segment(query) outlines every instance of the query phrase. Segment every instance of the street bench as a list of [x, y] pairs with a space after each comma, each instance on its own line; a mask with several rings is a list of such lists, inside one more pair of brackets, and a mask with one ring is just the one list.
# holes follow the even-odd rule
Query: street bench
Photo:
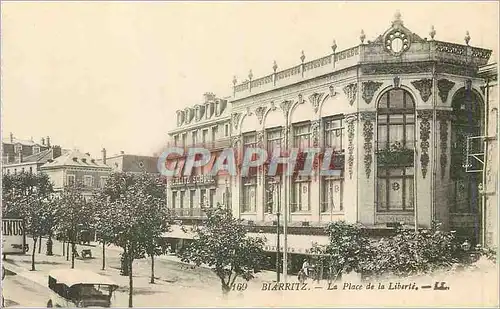
[[81, 256], [83, 259], [88, 258], [92, 258], [92, 253], [90, 249], [83, 249], [81, 252]]

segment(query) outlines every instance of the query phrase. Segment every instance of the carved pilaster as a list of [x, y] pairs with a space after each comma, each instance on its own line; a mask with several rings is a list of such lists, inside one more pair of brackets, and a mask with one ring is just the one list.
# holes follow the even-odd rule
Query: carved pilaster
[[445, 79], [441, 79], [437, 81], [438, 93], [443, 103], [446, 103], [448, 96], [449, 92], [453, 87], [455, 84], [455, 83], [449, 80]]
[[311, 122], [311, 129], [312, 135], [313, 147], [319, 147], [319, 141], [320, 121], [318, 120], [316, 120]]
[[368, 81], [362, 83], [362, 97], [367, 104], [370, 104], [376, 91], [381, 87], [383, 83], [379, 82]]
[[[263, 149], [264, 143], [264, 130], [262, 130], [257, 132], [257, 147], [260, 147], [258, 148]], [[261, 164], [258, 169], [260, 174], [257, 178], [258, 180], [258, 184], [261, 185], [262, 181], [263, 169]]]
[[261, 106], [256, 108], [255, 113], [258, 119], [260, 125], [261, 123], [262, 125], [263, 118], [265, 113], [267, 109], [265, 106]]
[[357, 84], [355, 83], [354, 83], [346, 85], [343, 89], [344, 93], [348, 99], [349, 100], [349, 104], [352, 106], [356, 98], [357, 88]]
[[448, 123], [451, 118], [451, 111], [437, 110], [436, 113], [436, 117], [439, 121], [440, 141], [440, 154], [441, 180], [445, 177], [447, 169], [448, 157], [447, 152], [448, 144], [447, 146], [448, 136]]
[[430, 97], [432, 93], [432, 79], [421, 79], [416, 81], [412, 81], [411, 83], [419, 92], [423, 101], [427, 102]]
[[241, 136], [239, 135], [235, 136], [234, 135], [231, 139], [231, 144], [233, 148], [238, 149], [241, 141]]
[[346, 121], [348, 124], [347, 133], [348, 131], [348, 165], [349, 179], [352, 179], [353, 172], [354, 158], [354, 147], [355, 125], [355, 121], [357, 120], [357, 116], [358, 115], [354, 114], [353, 115], [349, 115], [346, 117]]
[[315, 113], [317, 113], [319, 108], [319, 106], [323, 97], [324, 97], [324, 93], [314, 93], [310, 95], [309, 98], [308, 98], [313, 107]]
[[290, 110], [292, 103], [292, 101], [287, 100], [280, 102], [280, 109], [282, 110], [285, 117], [288, 117], [288, 114]]
[[364, 156], [365, 172], [368, 179], [371, 173], [371, 168], [373, 157], [372, 150], [373, 152], [373, 146], [372, 142], [374, 133], [374, 128], [375, 112], [362, 112], [360, 115], [361, 119], [363, 122], [364, 149]]
[[420, 124], [420, 141], [421, 151], [420, 160], [423, 178], [425, 179], [428, 170], [429, 158], [428, 150], [430, 145], [429, 141], [430, 135], [430, 124], [429, 120], [432, 116], [432, 110], [417, 110], [417, 116], [421, 119]]
[[231, 116], [231, 122], [234, 129], [238, 129], [239, 123], [241, 117], [241, 113], [233, 113]]

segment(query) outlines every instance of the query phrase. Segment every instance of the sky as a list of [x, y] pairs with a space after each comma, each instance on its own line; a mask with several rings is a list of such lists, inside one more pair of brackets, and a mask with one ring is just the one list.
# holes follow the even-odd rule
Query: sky
[[103, 147], [111, 154], [121, 152], [150, 155], [159, 150], [168, 140], [167, 132], [175, 127], [175, 110], [202, 102], [203, 92], [214, 92], [219, 98], [232, 95], [232, 79], [244, 80], [252, 68], [254, 79], [272, 73], [273, 60], [277, 62], [279, 70], [299, 64], [302, 49], [307, 61], [327, 55], [335, 38], [338, 51], [358, 45], [360, 32], [364, 30], [367, 40], [373, 40], [390, 27], [395, 12], [399, 10], [406, 28], [425, 38], [434, 24], [436, 32], [435, 39], [463, 44], [466, 31], [471, 35], [470, 45], [494, 50], [491, 61], [495, 63], [498, 53], [498, 2], [381, 2], [157, 2], [1, 2], [1, 72], [2, 134], [5, 139], [11, 131], [16, 138], [40, 141], [41, 137], [51, 136], [51, 143], [88, 152], [98, 158]]

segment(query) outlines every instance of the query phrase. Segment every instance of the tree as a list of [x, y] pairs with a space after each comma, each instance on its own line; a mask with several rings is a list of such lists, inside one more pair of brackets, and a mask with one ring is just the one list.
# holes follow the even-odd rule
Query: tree
[[364, 235], [361, 226], [349, 224], [343, 221], [340, 221], [331, 223], [326, 227], [326, 231], [329, 236], [329, 244], [325, 246], [314, 246], [311, 251], [317, 254], [324, 263], [327, 264], [330, 271], [330, 276], [335, 276], [335, 279], [343, 273], [348, 273], [352, 271], [361, 272], [361, 263], [371, 257], [370, 243], [369, 238]]
[[53, 220], [52, 218], [53, 214], [50, 207], [51, 201], [47, 198], [42, 200], [35, 195], [25, 198], [23, 208], [22, 206], [21, 214], [25, 221], [26, 233], [31, 236], [33, 240], [32, 253], [32, 265], [31, 270], [35, 272], [35, 257], [36, 245], [38, 240], [42, 235], [46, 235], [49, 231], [51, 227], [49, 223]]
[[[102, 269], [105, 269], [106, 246], [110, 244], [115, 236], [113, 224], [110, 211], [109, 210], [110, 204], [115, 202], [126, 193], [127, 189], [134, 184], [134, 175], [130, 173], [119, 172], [115, 172], [110, 174], [103, 189], [97, 192], [92, 198], [93, 202], [96, 207], [94, 227], [97, 232], [97, 239], [102, 245]], [[121, 275], [128, 275], [128, 263], [125, 263], [126, 256], [125, 257], [125, 252], [121, 254], [122, 265], [121, 270]]]
[[222, 291], [224, 295], [228, 294], [232, 288], [237, 278], [240, 277], [248, 281], [254, 278], [254, 272], [265, 262], [264, 247], [265, 239], [248, 237], [246, 227], [242, 225], [242, 220], [234, 218], [230, 210], [218, 204], [216, 208], [204, 208], [207, 218], [203, 225], [193, 229], [196, 235], [193, 241], [179, 252], [179, 256], [182, 261], [199, 265], [204, 264], [210, 267], [220, 279]]
[[2, 213], [3, 217], [22, 218], [25, 222], [26, 234], [33, 238], [32, 257], [32, 271], [35, 271], [35, 253], [37, 241], [43, 236], [51, 232], [54, 220], [54, 215], [52, 211], [53, 201], [51, 197], [53, 190], [52, 184], [46, 174], [34, 174], [24, 173], [11, 175], [3, 174], [2, 193]]
[[[110, 236], [109, 241], [123, 249], [122, 261], [124, 262], [129, 278], [129, 307], [133, 307], [133, 260], [143, 258], [148, 255], [154, 259], [154, 255], [158, 254], [158, 246], [162, 234], [168, 230], [170, 220], [166, 209], [165, 192], [162, 184], [156, 176], [145, 174], [138, 175], [131, 177], [125, 174], [115, 174], [113, 179], [123, 179], [118, 181], [121, 185], [117, 186], [114, 180], [109, 184], [116, 190], [108, 190], [110, 193], [107, 204], [109, 224], [104, 228], [106, 237]], [[154, 267], [152, 275], [154, 279]], [[127, 178], [131, 181], [126, 183]]]
[[92, 203], [86, 200], [82, 193], [82, 188], [81, 184], [76, 184], [73, 186], [67, 186], [61, 194], [58, 205], [57, 213], [59, 230], [63, 232], [64, 235], [67, 235], [67, 239], [71, 246], [71, 268], [74, 268], [76, 249], [76, 242], [79, 231], [83, 228], [88, 228], [93, 225], [94, 211]]

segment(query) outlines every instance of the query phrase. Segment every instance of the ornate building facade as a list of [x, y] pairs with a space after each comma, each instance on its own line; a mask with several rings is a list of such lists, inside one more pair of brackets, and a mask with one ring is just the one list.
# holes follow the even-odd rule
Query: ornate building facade
[[254, 144], [273, 148], [277, 143], [283, 148], [304, 147], [335, 148], [341, 176], [321, 177], [317, 167], [312, 176], [299, 178], [266, 178], [262, 170], [251, 179], [235, 178], [232, 183], [232, 205], [235, 216], [257, 223], [275, 220], [275, 209], [266, 205], [276, 205], [279, 199], [286, 208], [289, 226], [320, 226], [337, 219], [374, 227], [400, 223], [429, 228], [434, 220], [460, 233], [480, 235], [481, 211], [479, 188], [481, 181], [476, 171], [480, 165], [473, 160], [467, 161], [467, 151], [484, 157], [484, 146], [467, 137], [484, 136], [485, 100], [483, 88], [485, 81], [478, 73], [478, 68], [487, 64], [491, 54], [490, 50], [469, 46], [470, 37], [467, 32], [464, 45], [434, 40], [436, 32], [432, 28], [429, 39], [420, 37], [405, 27], [400, 15], [396, 15], [388, 30], [373, 41], [365, 41], [366, 35], [361, 31], [360, 45], [338, 52], [335, 42], [329, 55], [308, 62], [302, 52], [300, 65], [280, 71], [275, 62], [272, 74], [256, 79], [251, 72], [246, 80], [239, 84], [234, 78], [231, 121], [233, 146], [241, 150]]
[[[236, 217], [243, 219], [260, 235], [264, 234], [268, 242], [266, 249], [270, 252], [276, 251], [276, 220], [286, 218], [288, 227], [288, 250], [293, 255], [307, 254], [313, 243], [327, 243], [322, 227], [333, 221], [342, 220], [382, 232], [395, 224], [428, 228], [436, 221], [458, 233], [478, 241], [483, 237], [497, 237], [496, 227], [484, 232], [486, 216], [496, 216], [496, 187], [488, 186], [495, 194], [484, 201], [482, 173], [485, 167], [482, 162], [494, 162], [497, 149], [487, 152], [492, 120], [486, 130], [485, 119], [495, 119], [487, 102], [494, 96], [492, 88], [484, 88], [487, 78], [479, 69], [489, 62], [492, 51], [468, 45], [471, 39], [467, 31], [464, 45], [435, 40], [436, 32], [432, 26], [429, 38], [423, 38], [406, 28], [398, 13], [389, 28], [373, 41], [366, 41], [366, 36], [362, 30], [359, 45], [338, 52], [334, 41], [331, 53], [321, 58], [307, 61], [303, 51], [298, 65], [281, 71], [274, 62], [272, 74], [255, 79], [251, 71], [247, 79], [241, 82], [233, 78], [233, 93], [229, 101], [230, 113], [226, 111], [223, 122], [230, 125], [231, 147], [242, 152], [246, 147], [279, 148], [315, 147], [335, 149], [335, 167], [341, 172], [334, 176], [321, 176], [316, 165], [311, 176], [303, 177], [266, 177], [266, 166], [247, 177], [230, 177], [231, 200], [228, 205]], [[186, 146], [189, 130], [200, 129], [202, 125], [185, 123], [186, 115], [196, 114], [190, 108], [178, 113], [179, 128], [169, 134]], [[169, 208], [179, 207], [173, 196], [175, 189], [169, 186]], [[496, 184], [496, 164], [488, 164], [493, 173]], [[191, 238], [181, 233], [173, 232], [177, 238]]]
[[[177, 111], [177, 127], [168, 133], [172, 142], [169, 145], [182, 148], [202, 147], [210, 150], [212, 157], [209, 165], [213, 164], [217, 155], [221, 150], [230, 147], [230, 111], [227, 100], [218, 98], [212, 93], [205, 93], [202, 103]], [[184, 177], [183, 172], [185, 156], [167, 158], [176, 170], [176, 175], [167, 181], [167, 202], [174, 214], [183, 219], [196, 219], [203, 218], [204, 214], [200, 208], [204, 205], [216, 205], [216, 203], [227, 203], [229, 194], [229, 178], [222, 175], [212, 177], [207, 175], [211, 167], [195, 168], [189, 177]]]

